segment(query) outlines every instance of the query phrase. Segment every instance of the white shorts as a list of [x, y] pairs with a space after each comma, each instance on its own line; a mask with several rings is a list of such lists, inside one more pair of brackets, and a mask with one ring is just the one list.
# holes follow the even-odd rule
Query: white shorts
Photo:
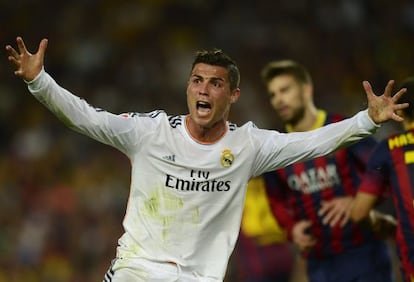
[[140, 258], [126, 259], [119, 258], [114, 260], [110, 268], [104, 277], [103, 282], [178, 282], [221, 282], [221, 280], [210, 278], [201, 277], [192, 270], [178, 265], [174, 263], [152, 261]]

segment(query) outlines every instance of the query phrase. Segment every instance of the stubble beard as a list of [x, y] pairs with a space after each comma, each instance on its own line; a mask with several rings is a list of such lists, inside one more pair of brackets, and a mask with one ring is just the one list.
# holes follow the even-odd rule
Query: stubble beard
[[303, 107], [301, 107], [293, 111], [293, 114], [291, 118], [284, 121], [285, 124], [289, 124], [289, 125], [293, 126], [297, 125], [300, 121], [302, 121], [305, 115], [305, 108]]

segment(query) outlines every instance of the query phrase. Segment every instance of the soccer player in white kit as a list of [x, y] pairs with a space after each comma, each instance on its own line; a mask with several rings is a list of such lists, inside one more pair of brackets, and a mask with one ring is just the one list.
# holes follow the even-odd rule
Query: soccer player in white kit
[[15, 74], [26, 82], [31, 93], [69, 127], [92, 138], [116, 148], [128, 156], [132, 166], [130, 194], [123, 224], [125, 232], [119, 240], [116, 256], [103, 280], [116, 282], [137, 281], [222, 281], [238, 235], [247, 182], [253, 176], [300, 161], [328, 154], [339, 148], [374, 133], [380, 124], [390, 119], [402, 121], [394, 112], [408, 105], [396, 103], [404, 90], [391, 95], [393, 80], [387, 84], [384, 94], [379, 97], [374, 94], [368, 82], [364, 82], [369, 107], [349, 119], [309, 132], [285, 134], [276, 131], [259, 129], [251, 122], [239, 127], [227, 121], [230, 107], [240, 96], [239, 82], [240, 78], [239, 71], [233, 60], [219, 50], [198, 52], [192, 66], [187, 88], [187, 101], [189, 113], [185, 115], [171, 116], [162, 111], [143, 113], [114, 114], [92, 107], [85, 101], [58, 85], [44, 69], [43, 62], [48, 40], [41, 40], [37, 53], [29, 54], [21, 37], [17, 37], [17, 50], [7, 44], [8, 60], [15, 65]]

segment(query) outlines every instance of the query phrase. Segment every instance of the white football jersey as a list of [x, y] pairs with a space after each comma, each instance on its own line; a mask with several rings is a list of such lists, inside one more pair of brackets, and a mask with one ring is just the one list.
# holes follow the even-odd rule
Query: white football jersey
[[117, 257], [125, 259], [132, 258], [144, 258], [149, 260], [173, 262], [192, 271], [200, 276], [220, 280], [224, 277], [229, 257], [233, 250], [239, 231], [247, 181], [253, 176], [296, 162], [324, 155], [359, 139], [372, 134], [378, 126], [372, 122], [365, 110], [349, 119], [308, 132], [286, 134], [271, 130], [258, 129], [253, 123], [249, 122], [240, 127], [228, 122], [226, 134], [214, 144], [200, 144], [189, 135], [185, 123], [185, 115], [171, 116], [162, 111], [154, 111], [150, 113], [132, 113], [116, 115], [91, 106], [85, 101], [62, 88], [43, 70], [34, 80], [28, 83], [29, 90], [58, 117], [69, 127], [101, 142], [115, 147], [128, 156], [132, 166], [130, 194], [123, 224], [125, 232], [118, 242]]

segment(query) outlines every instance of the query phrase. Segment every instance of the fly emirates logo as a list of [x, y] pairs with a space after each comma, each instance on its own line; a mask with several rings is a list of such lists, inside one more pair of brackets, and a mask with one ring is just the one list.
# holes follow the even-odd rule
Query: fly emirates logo
[[308, 194], [320, 191], [333, 186], [340, 184], [340, 179], [335, 165], [332, 164], [325, 167], [321, 167], [313, 168], [306, 170], [298, 174], [289, 175], [287, 180], [289, 187], [293, 190], [299, 191], [303, 193]]
[[212, 192], [225, 192], [230, 190], [230, 186], [231, 182], [230, 180], [219, 180], [215, 179], [209, 180], [210, 172], [206, 171], [200, 171], [190, 170], [190, 179], [182, 179], [172, 175], [167, 174], [165, 181], [165, 186], [172, 189], [183, 191], [189, 191]]

